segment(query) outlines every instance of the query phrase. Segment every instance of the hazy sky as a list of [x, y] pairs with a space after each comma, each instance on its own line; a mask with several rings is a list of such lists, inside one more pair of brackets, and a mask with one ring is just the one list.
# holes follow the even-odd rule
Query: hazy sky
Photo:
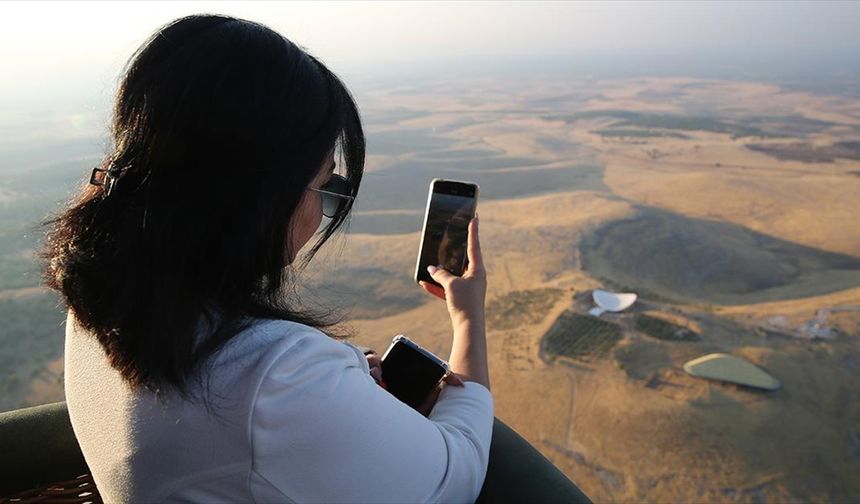
[[860, 2], [629, 2], [313, 2], [62, 2], [0, 2], [0, 125], [15, 122], [15, 115], [33, 111], [79, 107], [81, 103], [101, 103], [108, 99], [124, 62], [141, 42], [159, 26], [179, 16], [203, 12], [230, 14], [266, 23], [326, 62], [334, 71], [348, 77], [362, 74], [362, 69], [387, 67], [396, 71], [396, 62], [502, 57], [626, 55], [637, 54], [690, 55], [713, 53], [743, 56], [754, 52], [785, 56], [843, 54], [860, 51]]
[[570, 54], [735, 50], [809, 50], [860, 49], [860, 2], [647, 2], [298, 2], [61, 2], [0, 2], [0, 71], [5, 86], [10, 76], [24, 72], [23, 78], [77, 70], [114, 71], [156, 27], [179, 16], [206, 11], [231, 14], [266, 23], [332, 64], [362, 64], [397, 60], [497, 55]]

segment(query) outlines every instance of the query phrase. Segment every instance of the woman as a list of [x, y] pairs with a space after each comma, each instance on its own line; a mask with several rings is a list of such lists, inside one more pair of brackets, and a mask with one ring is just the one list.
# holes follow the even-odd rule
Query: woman
[[[207, 15], [182, 18], [157, 31], [133, 56], [119, 88], [114, 111], [112, 151], [71, 206], [52, 222], [45, 249], [47, 283], [61, 293], [69, 309], [65, 355], [66, 398], [74, 430], [101, 494], [107, 502], [216, 501], [418, 502], [427, 501], [463, 502], [476, 500], [485, 476], [493, 421], [493, 401], [489, 389], [483, 316], [486, 285], [475, 220], [470, 224], [468, 272], [460, 279], [441, 269], [430, 272], [443, 288], [424, 284], [425, 290], [446, 300], [455, 331], [449, 363], [455, 373], [437, 396], [428, 398], [428, 418], [398, 401], [375, 383], [368, 360], [378, 367], [378, 358], [337, 339], [324, 317], [297, 308], [293, 298], [295, 264], [309, 260], [347, 218], [362, 177], [365, 143], [357, 109], [346, 88], [327, 68], [286, 39], [264, 26], [233, 18]], [[328, 223], [316, 233], [325, 215]]]

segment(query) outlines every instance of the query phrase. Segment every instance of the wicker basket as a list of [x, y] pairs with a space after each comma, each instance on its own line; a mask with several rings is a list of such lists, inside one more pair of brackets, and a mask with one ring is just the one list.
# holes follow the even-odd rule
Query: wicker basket
[[46, 486], [25, 491], [12, 496], [0, 497], [0, 504], [24, 503], [61, 504], [102, 504], [103, 501], [96, 488], [92, 478], [89, 473], [70, 480], [52, 483]]

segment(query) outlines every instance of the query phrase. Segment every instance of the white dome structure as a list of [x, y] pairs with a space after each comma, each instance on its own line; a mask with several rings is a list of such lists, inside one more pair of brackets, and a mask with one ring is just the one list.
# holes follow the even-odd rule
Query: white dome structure
[[634, 304], [638, 297], [637, 293], [617, 293], [596, 289], [592, 293], [592, 297], [597, 306], [589, 311], [589, 315], [598, 316], [606, 311], [613, 312], [619, 312], [625, 310]]
[[777, 390], [781, 385], [778, 380], [765, 371], [746, 360], [722, 353], [713, 353], [690, 361], [684, 364], [683, 368], [689, 375], [708, 379], [733, 383], [765, 390]]

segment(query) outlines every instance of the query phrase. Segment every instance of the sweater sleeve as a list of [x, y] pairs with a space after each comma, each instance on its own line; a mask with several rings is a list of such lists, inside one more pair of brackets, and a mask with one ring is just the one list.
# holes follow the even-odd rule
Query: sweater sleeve
[[490, 392], [477, 382], [466, 382], [465, 387], [445, 387], [428, 419], [404, 404], [377, 385], [362, 366], [355, 352], [345, 345], [320, 334], [303, 338], [278, 357], [262, 380], [253, 409], [251, 428], [254, 474], [288, 499], [297, 502], [399, 502], [474, 502], [480, 491], [487, 469], [493, 418], [493, 401]]

